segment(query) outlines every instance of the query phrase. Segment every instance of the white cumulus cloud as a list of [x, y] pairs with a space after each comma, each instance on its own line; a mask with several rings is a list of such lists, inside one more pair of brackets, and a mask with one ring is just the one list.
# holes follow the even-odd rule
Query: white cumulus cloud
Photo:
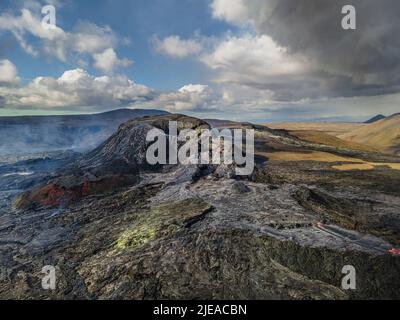
[[287, 48], [280, 46], [267, 35], [260, 36], [247, 34], [239, 36], [228, 36], [224, 38], [211, 50], [205, 54], [201, 55], [200, 60], [210, 69], [214, 72], [213, 81], [222, 84], [237, 84], [241, 86], [247, 86], [261, 91], [266, 90], [269, 96], [273, 91], [275, 100], [285, 99], [290, 96], [290, 98], [295, 100], [301, 98], [296, 96], [297, 87], [302, 87], [302, 94], [307, 90], [307, 94], [316, 95], [321, 88], [321, 84], [311, 76], [314, 71], [312, 66], [306, 57], [299, 54], [294, 55], [288, 52]]
[[194, 84], [188, 84], [179, 89], [178, 91], [174, 92], [161, 93], [153, 103], [169, 111], [173, 112], [190, 111], [203, 112], [209, 110], [215, 109], [217, 106], [217, 101], [219, 98], [218, 93], [213, 90], [206, 85]]
[[197, 40], [193, 39], [181, 39], [179, 36], [173, 35], [160, 40], [160, 39], [156, 37], [153, 40], [154, 46], [156, 51], [163, 54], [176, 58], [185, 58], [191, 55], [195, 55], [201, 52], [203, 46]]
[[70, 109], [88, 107], [95, 109], [123, 107], [151, 98], [153, 94], [153, 90], [142, 85], [137, 84], [124, 76], [108, 76], [96, 77], [89, 74], [84, 70], [80, 69], [75, 69], [64, 72], [59, 78], [45, 77], [38, 77], [31, 81], [27, 86], [19, 87], [0, 87], [0, 96], [2, 96], [5, 106], [9, 108], [57, 108]]
[[[99, 26], [93, 23], [87, 22], [79, 22], [70, 33], [58, 26], [54, 29], [44, 28], [42, 25], [41, 17], [32, 13], [29, 9], [25, 8], [21, 10], [19, 15], [8, 13], [0, 14], [0, 31], [10, 32], [15, 38], [23, 49], [29, 54], [35, 56], [42, 52], [63, 62], [73, 62], [78, 64], [82, 62], [86, 55], [92, 58], [95, 67], [104, 72], [111, 73], [115, 68], [127, 66], [131, 63], [128, 59], [119, 59], [116, 52], [117, 45], [127, 43], [126, 39], [120, 40], [109, 26]], [[32, 36], [40, 40], [40, 45], [33, 45], [30, 41]]]
[[133, 63], [131, 60], [125, 59], [120, 60], [117, 55], [114, 49], [110, 48], [101, 53], [95, 54], [93, 55], [94, 61], [95, 61], [94, 66], [105, 73], [110, 73], [117, 67], [127, 67]]
[[212, 13], [213, 17], [221, 20], [225, 20], [228, 22], [238, 24], [243, 24], [247, 22], [248, 16], [248, 8], [243, 0], [214, 0], [211, 5]]
[[203, 56], [202, 59], [211, 69], [223, 71], [223, 75], [227, 76], [229, 80], [237, 80], [242, 78], [257, 79], [263, 79], [286, 75], [293, 75], [305, 71], [308, 67], [306, 61], [288, 54], [286, 49], [277, 45], [269, 36], [258, 36], [246, 35], [239, 37], [233, 36], [221, 41], [212, 52]]
[[17, 68], [16, 67], [12, 62], [6, 59], [4, 60], [0, 60], [0, 84], [14, 84], [18, 82], [19, 81]]

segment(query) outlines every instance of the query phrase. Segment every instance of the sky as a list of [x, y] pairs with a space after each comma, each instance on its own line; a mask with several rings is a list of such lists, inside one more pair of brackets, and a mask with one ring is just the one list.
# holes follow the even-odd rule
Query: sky
[[[216, 118], [257, 122], [298, 121], [362, 121], [379, 113], [389, 115], [400, 111], [400, 3], [396, 0], [336, 0], [68, 0], [0, 0], [0, 115], [95, 113], [121, 108], [163, 109], [175, 113], [182, 113], [203, 118]], [[342, 7], [350, 3], [356, 10], [356, 30], [345, 30], [342, 26]], [[47, 16], [41, 12], [45, 5], [54, 6], [56, 19], [52, 29], [41, 22]]]

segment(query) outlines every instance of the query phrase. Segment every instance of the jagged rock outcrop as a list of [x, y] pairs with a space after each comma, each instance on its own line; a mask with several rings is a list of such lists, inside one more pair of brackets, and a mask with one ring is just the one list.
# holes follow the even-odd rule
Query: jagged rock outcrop
[[169, 122], [173, 121], [177, 122], [178, 135], [181, 130], [188, 129], [205, 129], [209, 127], [204, 121], [191, 117], [180, 115], [166, 115], [168, 116], [147, 117], [136, 120], [129, 121], [119, 127], [118, 131], [100, 146], [91, 152], [85, 155], [74, 164], [71, 170], [78, 170], [82, 172], [89, 172], [94, 175], [99, 176], [107, 174], [132, 174], [147, 171], [158, 171], [160, 167], [149, 165], [146, 159], [146, 152], [150, 143], [145, 140], [148, 132], [153, 129], [159, 129], [168, 134], [169, 132]]

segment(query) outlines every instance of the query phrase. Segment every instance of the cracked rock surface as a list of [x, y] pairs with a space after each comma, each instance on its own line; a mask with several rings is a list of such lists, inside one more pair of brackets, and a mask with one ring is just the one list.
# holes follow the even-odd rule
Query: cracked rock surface
[[[325, 150], [329, 147], [306, 143], [283, 132], [255, 127], [257, 134], [256, 148], [257, 168], [251, 177], [236, 177], [220, 173], [231, 168], [195, 165], [151, 168], [142, 163], [145, 148], [145, 132], [152, 127], [166, 128], [168, 121], [174, 119], [181, 123], [181, 128], [208, 127], [202, 120], [174, 115], [132, 121], [125, 124], [104, 144], [90, 153], [80, 156], [68, 154], [48, 159], [53, 164], [49, 170], [22, 162], [12, 163], [13, 169], [34, 171], [29, 176], [17, 175], [0, 182], [0, 299], [19, 299], [400, 299], [400, 257], [388, 252], [400, 244], [400, 190], [390, 183], [400, 182], [400, 173], [389, 168], [374, 170], [364, 175], [357, 171], [337, 172], [326, 163], [293, 161], [289, 162], [269, 160], [265, 155], [265, 150]], [[45, 264], [56, 267], [57, 290], [47, 292], [41, 288], [42, 268]], [[357, 289], [348, 291], [341, 289], [342, 267], [353, 265], [357, 271]], [[384, 159], [384, 155], [363, 153], [356, 156]], [[0, 176], [9, 173], [10, 165], [4, 164], [0, 167]], [[338, 154], [348, 154], [350, 150], [329, 150]], [[43, 158], [37, 158], [35, 163], [43, 163]]]

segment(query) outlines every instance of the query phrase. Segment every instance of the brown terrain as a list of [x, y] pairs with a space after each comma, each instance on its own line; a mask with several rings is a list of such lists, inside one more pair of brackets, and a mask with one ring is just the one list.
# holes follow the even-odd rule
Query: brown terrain
[[347, 133], [367, 125], [362, 123], [330, 122], [287, 122], [285, 123], [265, 123], [266, 126], [272, 129], [282, 129], [290, 131], [309, 131], [324, 132], [331, 135], [336, 136]]
[[[145, 164], [146, 133], [153, 128], [165, 129], [171, 119], [179, 122], [179, 130], [208, 128], [210, 122], [179, 115], [169, 115], [131, 120], [124, 124], [106, 141], [93, 151], [79, 155], [63, 155], [58, 158], [26, 160], [0, 166], [0, 298], [9, 299], [304, 299], [400, 299], [400, 157], [393, 154], [384, 154], [372, 148], [340, 140], [328, 134], [318, 136], [316, 127], [290, 131], [273, 129], [263, 126], [214, 121], [211, 126], [255, 129], [255, 169], [251, 176], [235, 176], [234, 165], [168, 165], [152, 167]], [[41, 288], [41, 267], [52, 264], [57, 269], [57, 291], [46, 291]], [[357, 271], [357, 290], [346, 290], [341, 287], [342, 267], [353, 265]], [[48, 169], [51, 163], [58, 163], [58, 168]], [[339, 133], [339, 125], [328, 129]]]
[[400, 114], [396, 114], [389, 117], [371, 124], [358, 128], [346, 133], [339, 135], [339, 138], [348, 141], [359, 143], [370, 146], [372, 146], [378, 149], [383, 152], [392, 153], [400, 153]]
[[266, 123], [265, 125], [274, 129], [281, 129], [286, 130], [300, 139], [312, 142], [334, 146], [354, 149], [355, 150], [375, 152], [377, 151], [392, 154], [396, 154], [400, 152], [400, 114], [395, 114], [391, 116], [371, 123], [335, 123], [321, 122], [317, 123], [309, 122], [279, 123]]

